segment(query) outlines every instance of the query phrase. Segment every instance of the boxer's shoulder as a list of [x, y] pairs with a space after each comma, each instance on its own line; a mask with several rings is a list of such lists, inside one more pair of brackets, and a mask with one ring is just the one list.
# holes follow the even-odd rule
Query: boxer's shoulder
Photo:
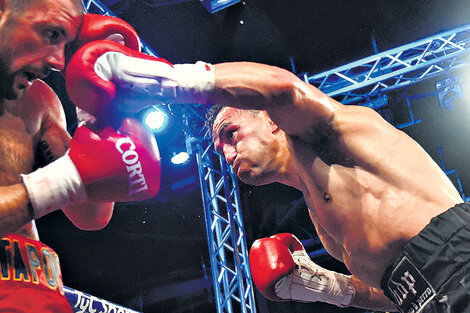
[[[6, 103], [6, 109], [0, 117], [0, 128], [10, 131], [20, 131], [24, 137], [28, 137], [34, 149], [38, 148], [40, 142], [46, 142], [48, 148], [52, 153], [54, 157], [62, 156], [68, 147], [70, 136], [66, 129], [66, 121], [65, 114], [59, 99], [51, 87], [41, 80], [35, 80], [33, 84], [29, 87], [21, 97]], [[14, 136], [18, 139], [20, 137]]]
[[52, 88], [43, 81], [39, 80], [35, 80], [33, 84], [29, 87], [21, 97], [13, 101], [9, 106], [8, 111], [14, 115], [22, 119], [29, 134], [34, 137], [39, 135], [49, 128], [51, 123], [60, 125], [60, 126], [65, 128], [65, 115], [60, 100]]
[[29, 87], [21, 99], [21, 104], [24, 108], [25, 114], [31, 111], [39, 115], [35, 117], [54, 116], [61, 116], [63, 113], [62, 105], [58, 97], [51, 87], [41, 80], [35, 80], [33, 84]]

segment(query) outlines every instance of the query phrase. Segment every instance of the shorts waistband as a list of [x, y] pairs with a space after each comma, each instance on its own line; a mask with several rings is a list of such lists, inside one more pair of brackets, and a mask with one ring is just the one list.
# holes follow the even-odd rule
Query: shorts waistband
[[460, 203], [439, 215], [431, 219], [430, 223], [418, 234], [406, 243], [397, 259], [385, 272], [381, 280], [381, 286], [385, 295], [395, 303], [401, 312], [422, 312], [441, 290], [445, 291], [448, 287], [449, 279], [462, 276], [457, 272], [470, 270], [470, 247], [467, 242], [470, 238], [470, 203]]
[[458, 204], [430, 220], [432, 221], [418, 234], [405, 244], [400, 254], [392, 265], [387, 268], [381, 280], [381, 287], [383, 290], [393, 270], [405, 256], [413, 260], [414, 265], [419, 268], [426, 277], [432, 281], [438, 276], [434, 275], [435, 269], [427, 266], [430, 256], [439, 252], [438, 248], [450, 240], [454, 234], [464, 227], [470, 227], [470, 203], [467, 202]]

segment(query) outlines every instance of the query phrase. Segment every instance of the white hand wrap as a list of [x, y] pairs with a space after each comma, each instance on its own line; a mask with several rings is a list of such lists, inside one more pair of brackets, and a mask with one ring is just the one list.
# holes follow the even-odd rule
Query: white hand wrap
[[78, 171], [68, 155], [67, 154], [44, 167], [26, 175], [22, 174], [21, 176], [29, 197], [30, 202], [34, 210], [34, 218], [36, 219], [56, 210], [61, 209], [72, 203], [77, 203], [86, 202], [87, 198], [86, 192]]
[[156, 100], [164, 102], [181, 103], [206, 103], [207, 93], [213, 90], [215, 83], [215, 72], [212, 65], [200, 61], [194, 64], [180, 64], [172, 66], [162, 61], [151, 60], [131, 57], [119, 52], [107, 52], [98, 58], [95, 64], [95, 71], [102, 79], [114, 82], [120, 91], [119, 100], [114, 103], [123, 111], [135, 112], [153, 103], [145, 103], [145, 100], [149, 101]]
[[276, 283], [275, 288], [276, 295], [283, 299], [288, 299], [303, 302], [312, 302], [319, 301], [343, 307], [349, 306], [356, 292], [354, 287], [351, 283], [351, 278], [345, 275], [324, 269], [313, 262], [304, 250], [294, 251], [292, 254], [296, 267], [291, 274], [284, 277]]

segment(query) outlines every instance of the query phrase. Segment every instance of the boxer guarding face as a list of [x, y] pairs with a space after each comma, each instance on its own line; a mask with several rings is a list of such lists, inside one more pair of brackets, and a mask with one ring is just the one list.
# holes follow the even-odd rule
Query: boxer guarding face
[[[56, 210], [62, 210], [77, 227], [88, 230], [100, 229], [107, 225], [113, 213], [114, 201], [131, 201], [151, 198], [158, 192], [160, 167], [158, 149], [153, 135], [149, 133], [135, 120], [123, 119], [116, 128], [104, 125], [102, 129], [92, 131], [83, 126], [79, 128], [72, 139], [66, 130], [65, 115], [57, 95], [42, 80], [52, 70], [62, 71], [65, 66], [65, 45], [80, 45], [74, 38], [92, 40], [92, 35], [103, 36], [95, 32], [94, 17], [101, 31], [112, 28], [105, 36], [129, 25], [115, 18], [88, 16], [83, 21], [83, 8], [80, 0], [34, 0], [26, 1], [4, 0], [0, 12], [0, 231], [2, 239], [0, 243], [0, 312], [72, 312], [64, 294], [58, 257], [53, 250], [40, 242], [34, 220]], [[134, 30], [130, 29], [116, 37], [136, 36]], [[134, 46], [138, 47], [138, 38], [134, 38]]]

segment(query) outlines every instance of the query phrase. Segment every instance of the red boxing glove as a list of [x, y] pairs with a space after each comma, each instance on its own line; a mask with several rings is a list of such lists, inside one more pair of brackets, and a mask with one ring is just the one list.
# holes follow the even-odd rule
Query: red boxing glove
[[79, 47], [80, 47], [87, 43], [97, 40], [106, 40], [104, 39], [115, 41], [125, 46], [140, 52], [140, 39], [134, 28], [129, 24], [123, 20], [117, 17], [92, 14], [89, 13], [84, 15], [83, 21], [75, 41], [73, 42]]
[[255, 241], [251, 249], [249, 259], [254, 282], [262, 294], [269, 299], [279, 301], [292, 300], [302, 302], [311, 302], [320, 301], [343, 307], [349, 306], [353, 301], [356, 291], [350, 276], [328, 270], [314, 263], [310, 258], [299, 240], [292, 234], [284, 233]]
[[97, 40], [109, 40], [117, 42], [133, 50], [140, 51], [141, 45], [139, 36], [133, 27], [122, 19], [115, 17], [88, 13], [84, 15], [83, 20], [75, 40], [68, 45], [67, 45], [65, 54], [66, 56], [66, 65], [77, 50], [85, 44]]
[[105, 117], [110, 104], [121, 111], [135, 113], [147, 106], [158, 103], [176, 102], [181, 103], [204, 103], [208, 92], [214, 88], [215, 80], [215, 74], [212, 66], [203, 62], [198, 62], [194, 64], [185, 64], [173, 65], [164, 59], [150, 56], [128, 48], [110, 41], [102, 40], [89, 43], [80, 48], [73, 56], [68, 66], [66, 78], [66, 88], [71, 100], [80, 108], [97, 117]]
[[89, 201], [93, 202], [132, 201], [147, 199], [154, 197], [159, 192], [161, 171], [159, 151], [154, 136], [135, 120], [129, 119], [124, 119], [121, 126], [117, 132], [109, 126], [97, 134], [83, 126], [78, 128], [71, 142], [68, 154], [28, 175], [22, 175], [30, 200], [37, 218], [68, 205]]
[[[112, 66], [107, 58], [108, 57], [112, 59], [122, 55], [134, 59], [151, 60], [158, 66], [168, 68], [172, 68], [172, 64], [164, 59], [147, 55], [121, 45], [114, 42], [101, 40], [92, 42], [79, 49], [72, 58], [68, 66], [66, 76], [66, 88], [71, 101], [81, 109], [91, 114], [96, 117], [104, 118], [109, 115], [110, 105], [112, 101], [119, 109], [119, 103], [115, 99], [118, 95], [118, 90], [121, 86], [110, 74]], [[128, 95], [130, 99], [136, 101], [135, 105], [131, 105], [131, 110], [123, 110], [125, 111], [136, 112], [145, 107], [152, 104], [143, 101], [141, 96], [147, 93], [143, 91], [135, 95]]]
[[271, 300], [281, 301], [284, 300], [277, 296], [274, 289], [275, 285], [280, 279], [293, 271], [295, 264], [291, 252], [296, 249], [303, 249], [303, 246], [297, 238], [291, 234], [284, 233], [265, 238], [259, 239], [254, 242], [250, 250], [249, 259], [251, 271], [255, 285], [262, 294], [267, 298]]
[[131, 201], [147, 199], [155, 196], [159, 191], [161, 170], [158, 147], [154, 136], [137, 121], [132, 119], [124, 119], [117, 133], [110, 125], [97, 134], [83, 126], [78, 128], [71, 142], [69, 154], [70, 158], [75, 165], [85, 186], [88, 197], [96, 201]]

